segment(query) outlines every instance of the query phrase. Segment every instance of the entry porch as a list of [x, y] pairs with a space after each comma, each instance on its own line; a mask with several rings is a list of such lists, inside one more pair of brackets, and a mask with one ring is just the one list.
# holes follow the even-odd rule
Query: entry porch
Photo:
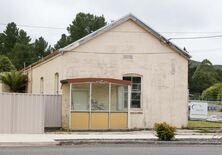
[[[131, 89], [131, 83], [130, 81], [114, 79], [106, 78], [79, 78], [77, 79], [72, 79], [62, 80], [61, 82], [69, 86], [69, 129], [74, 130], [81, 130], [114, 129], [130, 129], [130, 111]], [[66, 93], [62, 95], [67, 95]]]

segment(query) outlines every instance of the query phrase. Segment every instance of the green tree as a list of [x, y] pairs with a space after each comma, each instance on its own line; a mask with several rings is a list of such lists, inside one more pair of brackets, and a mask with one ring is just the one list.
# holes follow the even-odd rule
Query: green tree
[[3, 33], [0, 33], [0, 55], [3, 55], [4, 53], [4, 45], [5, 45], [4, 41], [4, 37]]
[[68, 36], [66, 34], [62, 34], [61, 37], [61, 39], [56, 43], [54, 47], [55, 49], [59, 49], [64, 47], [70, 43]]
[[219, 89], [217, 96], [217, 99], [215, 100], [221, 101], [222, 99], [222, 89]]
[[36, 61], [40, 58], [49, 54], [51, 50], [51, 45], [50, 47], [46, 41], [45, 41], [43, 37], [36, 39], [34, 43], [31, 43], [31, 39], [24, 30], [21, 29], [19, 30], [14, 22], [7, 24], [6, 29], [6, 30], [1, 33], [0, 34], [0, 55], [4, 55], [8, 57], [16, 67], [17, 69], [21, 69], [24, 65], [25, 64], [26, 66]]
[[193, 75], [197, 68], [197, 66], [193, 66], [193, 61], [189, 61], [188, 66], [188, 81], [189, 89], [191, 93], [195, 93], [193, 92], [193, 88], [195, 84], [194, 82], [193, 84]]
[[17, 41], [12, 50], [13, 52], [13, 56], [11, 56], [11, 59], [13, 63], [16, 67], [17, 69], [21, 69], [23, 67], [28, 65], [32, 63], [36, 60], [35, 56], [32, 50], [32, 47], [30, 43], [31, 39], [24, 30], [20, 30], [19, 33]]
[[18, 37], [16, 41], [16, 43], [19, 43], [27, 45], [30, 44], [31, 39], [30, 36], [29, 37], [25, 31], [21, 29], [19, 32]]
[[12, 50], [17, 40], [18, 34], [18, 32], [19, 30], [14, 22], [12, 22], [8, 24], [7, 23], [6, 30], [2, 32], [4, 33], [0, 33], [0, 54], [5, 55], [10, 57], [12, 54]]
[[26, 75], [21, 72], [15, 71], [11, 71], [13, 72], [8, 72], [1, 75], [0, 74], [0, 79], [2, 82], [4, 84], [8, 86], [11, 92], [13, 92], [22, 93], [26, 91], [28, 79], [27, 75]]
[[[55, 47], [55, 49], [61, 48], [89, 34], [106, 25], [106, 22], [104, 16], [97, 16], [92, 14], [79, 12], [81, 13], [78, 13], [75, 18], [72, 22], [67, 28], [69, 35], [67, 36], [63, 34], [58, 42], [54, 47]], [[59, 43], [61, 44], [58, 44]]]
[[104, 16], [98, 16], [91, 14], [87, 13], [87, 14], [81, 12], [77, 14], [75, 18], [72, 22], [67, 29], [70, 35], [71, 42], [73, 42], [89, 34], [106, 25], [105, 19]]
[[9, 59], [9, 58], [3, 55], [0, 55], [0, 73], [3, 72], [9, 72], [13, 70], [16, 70], [15, 67]]
[[214, 69], [216, 70], [218, 77], [219, 81], [222, 82], [222, 69], [216, 68]]
[[44, 41], [46, 40], [42, 37], [39, 37], [38, 40], [37, 38], [33, 44], [33, 49], [35, 56], [36, 54], [36, 59], [39, 59], [49, 54], [51, 50], [51, 47], [49, 46], [47, 41]]
[[198, 67], [197, 67], [190, 80], [192, 81], [188, 84], [192, 84], [192, 86], [189, 86], [190, 90], [190, 92], [194, 93], [201, 94], [203, 90], [204, 90], [216, 83], [218, 83], [220, 79], [219, 78], [218, 74], [215, 69], [211, 62], [209, 60], [205, 59], [205, 61], [204, 59]]
[[19, 43], [16, 43], [16, 44], [13, 49], [14, 53], [14, 57], [12, 59], [13, 64], [15, 65], [17, 69], [22, 69], [22, 68], [27, 66], [32, 63], [36, 60], [35, 56], [32, 52], [32, 50], [31, 45], [27, 45]]
[[222, 98], [221, 99], [222, 95], [222, 83], [218, 83], [214, 84], [213, 86], [211, 86], [205, 90], [203, 92], [201, 96], [202, 99], [207, 100], [215, 100], [213, 101], [219, 100], [219, 102]]

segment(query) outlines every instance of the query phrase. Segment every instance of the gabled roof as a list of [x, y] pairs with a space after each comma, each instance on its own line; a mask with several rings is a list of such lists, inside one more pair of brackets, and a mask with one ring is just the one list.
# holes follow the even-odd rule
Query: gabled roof
[[35, 66], [44, 62], [52, 58], [52, 59], [56, 56], [62, 53], [58, 51], [55, 51], [46, 56], [41, 59], [40, 59], [37, 61], [22, 69], [20, 70], [23, 71], [24, 71], [30, 68], [31, 67]]
[[113, 28], [118, 26], [123, 23], [129, 20], [133, 20], [135, 22], [140, 26], [150, 33], [152, 35], [164, 43], [177, 52], [184, 57], [188, 59], [191, 57], [188, 53], [187, 51], [183, 50], [170, 41], [147, 25], [143, 22], [133, 15], [131, 14], [129, 14], [124, 17], [103, 27], [92, 33], [70, 44], [63, 48], [59, 49], [60, 52], [66, 52], [72, 50], [81, 45], [98, 36], [108, 31]]
[[128, 14], [122, 18], [109, 24], [86, 36], [70, 44], [63, 48], [59, 49], [59, 50], [54, 52], [38, 61], [30, 65], [23, 69], [24, 70], [25, 70], [31, 67], [35, 66], [52, 58], [52, 60], [55, 56], [64, 52], [67, 52], [81, 45], [98, 36], [112, 29], [129, 20], [131, 20], [135, 22], [143, 28], [152, 35], [168, 46], [175, 51], [179, 53], [179, 54], [187, 59], [188, 59], [191, 57], [187, 51], [183, 50], [168, 40], [163, 36], [147, 25], [132, 14]]

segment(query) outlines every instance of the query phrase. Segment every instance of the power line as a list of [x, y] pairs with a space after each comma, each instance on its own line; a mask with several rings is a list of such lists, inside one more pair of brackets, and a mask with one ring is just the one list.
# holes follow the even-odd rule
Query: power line
[[216, 38], [221, 38], [222, 36], [222, 35], [218, 35], [214, 36], [205, 36], [191, 37], [181, 37], [175, 38], [177, 37], [173, 38], [169, 38], [168, 40], [170, 41], [171, 40], [185, 40], [190, 39], [188, 40], [193, 39], [203, 39]]
[[[167, 39], [170, 41], [171, 40], [186, 40], [190, 39], [188, 40], [195, 39], [202, 39], [217, 38], [221, 38], [222, 36], [222, 35], [217, 35], [213, 36], [206, 36], [190, 37], [176, 37]], [[213, 31], [209, 32], [205, 31], [201, 32], [202, 31], [198, 32], [194, 32], [178, 31], [173, 32], [171, 31], [166, 32], [168, 31], [159, 31], [159, 33], [172, 34], [198, 34], [202, 33], [203, 34], [218, 33], [222, 33], [222, 32], [218, 31]], [[18, 24], [17, 26], [32, 28], [47, 29], [52, 29], [59, 30], [57, 29], [64, 30], [67, 28], [57, 27], [48, 26], [26, 25], [22, 25]], [[5, 26], [9, 24], [4, 23], [0, 23], [0, 25], [1, 25]], [[126, 32], [124, 31], [119, 31], [120, 32]], [[115, 31], [115, 32], [119, 32], [117, 31]]]
[[222, 31], [197, 31], [199, 32], [195, 31], [188, 31], [190, 32], [184, 31], [159, 31], [159, 33], [172, 34], [207, 34], [218, 33], [222, 33]]
[[[197, 32], [193, 31], [159, 31], [159, 33], [172, 34], [198, 34], [203, 33], [201, 34], [205, 34], [209, 33], [207, 34], [218, 33], [222, 33], [222, 31], [201, 31]], [[64, 30], [67, 28], [58, 27], [48, 26], [32, 25], [27, 25], [17, 24], [17, 26], [32, 28], [48, 29], [56, 29]], [[207, 38], [211, 38], [222, 37], [222, 35], [218, 35], [220, 36], [213, 36], [197, 37], [189, 37], [185, 38], [187, 37], [175, 38], [171, 38], [168, 40], [175, 39], [196, 39]], [[4, 23], [0, 23], [0, 25], [6, 26], [9, 24]]]
[[[19, 25], [19, 24], [16, 26], [26, 27], [31, 28], [35, 28], [48, 29], [63, 29], [64, 31], [65, 28], [58, 27], [44, 26], [40, 26], [26, 25]], [[1, 25], [5, 26], [9, 24], [4, 23], [0, 23], [0, 25]]]
[[[210, 33], [208, 34], [217, 33], [222, 33], [222, 31], [197, 31], [199, 32], [193, 31], [159, 31], [159, 33], [172, 34], [198, 34], [202, 33], [205, 34]], [[64, 27], [65, 28], [61, 27], [45, 26], [35, 25], [19, 24], [16, 25], [19, 26], [24, 27], [35, 28], [50, 29], [67, 29]], [[0, 25], [6, 26], [9, 24], [5, 23], [0, 23]], [[124, 31], [112, 31], [115, 32], [126, 32]]]
[[193, 50], [189, 50], [189, 52], [201, 52], [208, 51], [206, 52], [210, 51], [213, 51], [222, 50], [222, 48], [213, 48], [209, 49], [199, 49]]

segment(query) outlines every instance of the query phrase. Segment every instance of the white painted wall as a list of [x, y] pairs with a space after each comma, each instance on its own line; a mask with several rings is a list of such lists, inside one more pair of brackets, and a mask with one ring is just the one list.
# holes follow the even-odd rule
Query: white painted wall
[[[37, 65], [25, 71], [26, 72], [28, 72], [29, 83], [28, 84], [28, 92], [31, 93], [41, 93], [40, 86], [41, 88], [40, 80], [42, 76], [43, 78], [43, 89], [44, 87], [43, 93], [46, 94], [54, 94], [56, 93], [55, 86], [55, 74], [58, 73], [59, 75], [59, 81], [64, 78], [63, 77], [62, 57], [59, 55], [58, 55], [54, 57], [53, 58], [46, 61], [42, 64]], [[61, 83], [59, 83], [59, 92], [57, 93], [61, 94], [62, 90], [61, 89]]]
[[188, 84], [188, 61], [183, 57], [162, 43], [132, 21], [130, 20], [99, 36], [69, 52], [59, 56], [45, 64], [33, 67], [32, 72], [32, 92], [39, 93], [40, 77], [44, 75], [46, 84], [45, 93], [53, 93], [54, 84], [53, 83], [55, 71], [60, 73], [60, 79], [92, 77], [100, 77], [122, 79], [123, 74], [137, 74], [142, 76], [142, 105], [141, 109], [132, 109], [132, 128], [152, 128], [155, 122], [165, 121], [178, 127], [182, 127], [187, 125]]

